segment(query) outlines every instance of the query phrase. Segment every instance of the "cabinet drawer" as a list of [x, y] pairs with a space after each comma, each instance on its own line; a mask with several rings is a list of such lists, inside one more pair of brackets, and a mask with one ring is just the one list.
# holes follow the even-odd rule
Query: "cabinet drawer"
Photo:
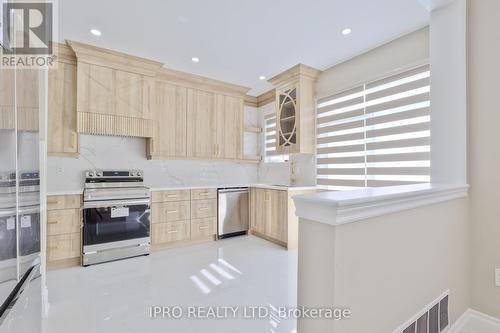
[[186, 240], [190, 239], [190, 221], [179, 221], [181, 222], [165, 223], [158, 223], [152, 225], [152, 244], [158, 244], [179, 241]]
[[47, 209], [50, 210], [69, 209], [73, 209], [80, 208], [81, 206], [81, 196], [79, 195], [63, 195], [61, 196], [48, 196], [47, 199]]
[[194, 190], [191, 190], [191, 200], [199, 200], [212, 199], [216, 199], [217, 197], [217, 189], [198, 189]]
[[47, 235], [58, 235], [72, 233], [79, 233], [81, 228], [81, 224], [80, 209], [69, 209], [67, 210], [60, 210], [48, 211], [47, 216]]
[[177, 201], [190, 200], [190, 191], [188, 190], [173, 190], [171, 191], [156, 191], [152, 192], [152, 202], [164, 202]]
[[194, 240], [204, 238], [211, 236], [216, 234], [216, 218], [205, 218], [203, 219], [195, 219], [191, 220], [191, 239]]
[[191, 218], [194, 219], [201, 218], [216, 217], [217, 215], [217, 200], [213, 199], [209, 199], [211, 200], [200, 200], [192, 201], [191, 204]]
[[48, 261], [52, 261], [66, 259], [71, 258], [80, 257], [81, 253], [81, 237], [80, 233], [74, 233], [70, 234], [47, 236], [47, 253]]
[[152, 223], [159, 223], [172, 222], [186, 220], [190, 219], [190, 201], [177, 201], [179, 202], [155, 203], [152, 204]]

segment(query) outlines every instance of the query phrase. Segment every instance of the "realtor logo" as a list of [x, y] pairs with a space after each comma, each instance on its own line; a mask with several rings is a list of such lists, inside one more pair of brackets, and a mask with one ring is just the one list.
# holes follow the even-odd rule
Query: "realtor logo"
[[47, 55], [52, 54], [52, 29], [53, 7], [53, 3], [38, 3], [17, 2], [13, 3], [3, 3], [3, 20], [2, 29], [4, 50], [6, 54], [27, 55]]

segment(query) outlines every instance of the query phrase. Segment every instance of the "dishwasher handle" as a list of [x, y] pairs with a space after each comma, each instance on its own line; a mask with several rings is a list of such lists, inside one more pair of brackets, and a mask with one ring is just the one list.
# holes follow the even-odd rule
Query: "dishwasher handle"
[[247, 188], [225, 188], [223, 189], [218, 189], [218, 193], [248, 193], [249, 191], [249, 189]]

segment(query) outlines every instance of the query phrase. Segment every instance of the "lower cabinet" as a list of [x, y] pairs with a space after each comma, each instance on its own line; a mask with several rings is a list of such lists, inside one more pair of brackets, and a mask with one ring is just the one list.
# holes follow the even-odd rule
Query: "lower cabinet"
[[298, 219], [295, 213], [295, 207], [292, 196], [316, 191], [314, 190], [306, 190], [298, 191], [280, 190], [257, 188], [250, 188], [250, 232], [256, 236], [263, 238], [290, 249], [295, 249], [298, 245]]
[[47, 262], [49, 267], [65, 266], [80, 263], [82, 249], [81, 240], [81, 227], [82, 223], [81, 204], [81, 195], [66, 195], [64, 196], [52, 196], [48, 197], [47, 227]]
[[214, 189], [198, 189], [196, 190], [186, 190], [158, 191], [152, 193], [153, 202], [151, 209], [151, 237], [153, 245], [162, 246], [174, 245], [179, 242], [184, 242], [206, 240], [215, 240], [217, 217], [217, 201], [216, 197], [217, 191]]
[[288, 204], [288, 191], [266, 189], [256, 188], [252, 188], [250, 196], [251, 222], [251, 230], [255, 235], [260, 236], [273, 241], [283, 246], [287, 246], [288, 236], [287, 238], [288, 226], [287, 206]]
[[189, 240], [191, 232], [190, 227], [190, 221], [180, 221], [178, 222], [156, 223], [152, 224], [152, 243], [155, 244], [167, 243], [171, 242]]
[[217, 218], [215, 217], [210, 217], [212, 218], [194, 219], [191, 220], [191, 239], [195, 240], [204, 239], [208, 237], [212, 236], [216, 234], [216, 230]]

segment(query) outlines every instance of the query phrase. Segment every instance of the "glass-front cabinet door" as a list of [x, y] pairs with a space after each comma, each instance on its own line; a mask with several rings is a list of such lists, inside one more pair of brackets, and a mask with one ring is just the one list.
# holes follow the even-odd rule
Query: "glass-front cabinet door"
[[277, 123], [277, 152], [290, 153], [295, 152], [297, 145], [298, 120], [297, 93], [297, 86], [283, 89], [279, 91], [278, 98]]

